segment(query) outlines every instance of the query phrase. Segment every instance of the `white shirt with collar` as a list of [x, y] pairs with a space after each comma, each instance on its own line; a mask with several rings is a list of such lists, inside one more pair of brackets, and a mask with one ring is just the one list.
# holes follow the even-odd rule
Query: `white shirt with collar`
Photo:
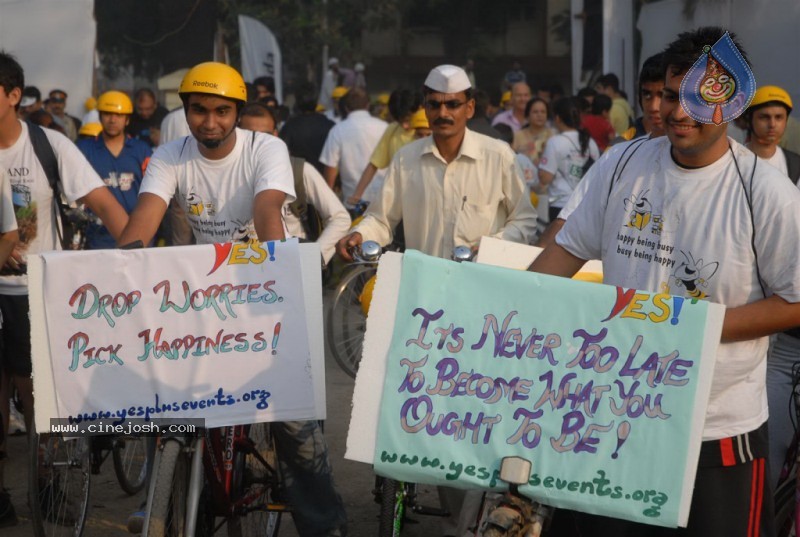
[[508, 144], [474, 132], [467, 129], [458, 156], [448, 164], [438, 151], [432, 137], [425, 138], [406, 145], [397, 152], [389, 168], [381, 195], [369, 208], [365, 218], [355, 229], [366, 240], [374, 240], [385, 245], [391, 241], [393, 229], [402, 219], [404, 227], [406, 247], [434, 256], [449, 258], [454, 247], [461, 245], [476, 247], [482, 235], [493, 236], [514, 242], [529, 243], [536, 229], [536, 211], [531, 205], [529, 192], [514, 154]]
[[372, 116], [365, 110], [357, 110], [349, 113], [347, 118], [336, 125], [330, 130], [320, 156], [320, 162], [329, 167], [338, 168], [342, 186], [342, 195], [345, 200], [353, 194], [363, 172], [367, 165], [372, 154], [388, 124], [382, 120]]

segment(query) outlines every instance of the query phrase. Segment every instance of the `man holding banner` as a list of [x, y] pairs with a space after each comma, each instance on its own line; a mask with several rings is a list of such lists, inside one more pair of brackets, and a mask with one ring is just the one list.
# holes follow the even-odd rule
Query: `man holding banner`
[[[463, 69], [450, 65], [441, 65], [430, 71], [423, 88], [425, 110], [433, 135], [416, 141], [400, 149], [392, 160], [380, 197], [369, 208], [364, 219], [352, 233], [339, 241], [337, 251], [346, 261], [351, 259], [350, 250], [365, 240], [373, 240], [385, 245], [391, 242], [395, 228], [402, 219], [407, 247], [433, 256], [450, 258], [454, 247], [464, 245], [475, 249], [483, 235], [492, 235], [514, 242], [529, 243], [536, 228], [536, 217], [522, 173], [508, 144], [468, 130], [465, 123], [473, 116], [475, 104], [469, 79]], [[462, 535], [476, 518], [482, 493], [439, 487], [441, 506], [453, 515], [444, 521], [444, 535]]]
[[[261, 133], [249, 132], [236, 127], [238, 113], [247, 100], [244, 82], [239, 72], [224, 64], [208, 62], [197, 65], [187, 73], [179, 89], [192, 137], [183, 138], [159, 147], [149, 165], [141, 187], [139, 201], [119, 241], [126, 244], [139, 240], [146, 244], [152, 239], [172, 197], [177, 194], [180, 205], [185, 210], [198, 244], [254, 240], [271, 241], [285, 239], [285, 226], [281, 217], [284, 202], [292, 201], [295, 195], [292, 171], [286, 146], [280, 139]], [[300, 535], [340, 536], [346, 534], [346, 516], [341, 498], [335, 490], [326, 445], [318, 421], [274, 423], [273, 429], [279, 459], [282, 464], [289, 502], [293, 509], [293, 519]]]
[[[800, 256], [793, 246], [800, 241], [799, 191], [773, 168], [759, 162], [751, 152], [726, 136], [726, 123], [744, 112], [755, 90], [755, 82], [738, 44], [721, 28], [704, 28], [682, 34], [664, 50], [663, 67], [666, 79], [660, 111], [667, 136], [632, 143], [622, 152], [607, 153], [590, 171], [587, 194], [551, 245], [529, 267], [533, 271], [572, 277], [589, 258], [603, 260], [604, 282], [625, 289], [641, 289], [718, 302], [727, 306], [707, 411], [687, 532], [680, 535], [769, 535], [774, 534], [771, 489], [765, 482], [767, 447], [765, 373], [768, 335], [800, 324]], [[677, 531], [596, 516], [574, 513], [577, 534], [600, 536], [674, 535]]]

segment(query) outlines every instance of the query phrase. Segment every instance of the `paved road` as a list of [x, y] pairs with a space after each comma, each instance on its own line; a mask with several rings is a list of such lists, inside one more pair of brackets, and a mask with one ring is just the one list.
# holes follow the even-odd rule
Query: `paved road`
[[[377, 532], [378, 505], [374, 503], [371, 491], [374, 485], [374, 475], [368, 465], [345, 460], [344, 455], [354, 381], [339, 369], [332, 357], [326, 355], [326, 376], [328, 417], [325, 427], [326, 436], [329, 443], [337, 486], [344, 499], [349, 519], [349, 536], [354, 537], [373, 537]], [[142, 500], [138, 497], [130, 498], [119, 488], [114, 475], [112, 461], [108, 460], [104, 465], [100, 475], [92, 476], [89, 520], [84, 537], [109, 537], [130, 535], [124, 527], [128, 514], [136, 510]], [[26, 442], [25, 437], [12, 437], [9, 443], [10, 462], [6, 464], [6, 483], [20, 519], [19, 526], [0, 530], [3, 537], [28, 537], [33, 534], [26, 500], [27, 482], [27, 465]], [[416, 523], [408, 524], [403, 536], [416, 537], [439, 535], [439, 520], [431, 517], [416, 517]], [[420, 496], [427, 505], [436, 505], [435, 487], [420, 486]], [[287, 537], [294, 537], [298, 535], [290, 520], [284, 520], [279, 535]], [[224, 527], [217, 535], [225, 535]]]

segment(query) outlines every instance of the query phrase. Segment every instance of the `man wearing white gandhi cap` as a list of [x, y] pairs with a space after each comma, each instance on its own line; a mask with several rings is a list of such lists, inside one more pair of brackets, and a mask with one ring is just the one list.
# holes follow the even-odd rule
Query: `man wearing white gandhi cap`
[[[530, 196], [513, 152], [508, 144], [469, 130], [465, 125], [474, 113], [475, 103], [469, 78], [462, 68], [451, 65], [441, 65], [431, 71], [423, 84], [424, 106], [433, 135], [406, 145], [396, 153], [390, 165], [380, 197], [369, 208], [362, 222], [337, 244], [337, 252], [346, 260], [352, 260], [350, 250], [365, 240], [373, 240], [385, 246], [392, 241], [394, 229], [402, 220], [406, 246], [437, 257], [450, 258], [454, 247], [463, 245], [475, 249], [483, 235], [529, 244], [533, 236], [536, 223], [536, 213], [530, 202]], [[441, 506], [453, 515], [444, 521], [443, 535], [462, 537], [476, 520], [482, 493], [439, 487]]]
[[475, 249], [483, 235], [529, 244], [535, 230], [536, 214], [530, 202], [530, 197], [513, 152], [507, 144], [466, 129], [467, 120], [473, 116], [475, 105], [469, 80], [463, 69], [452, 65], [442, 65], [433, 69], [426, 78], [423, 88], [425, 110], [433, 136], [412, 142], [398, 151], [391, 162], [380, 197], [371, 205], [361, 223], [337, 244], [337, 252], [346, 260], [352, 259], [349, 250], [367, 240], [374, 240], [385, 246], [392, 241], [394, 228], [402, 221], [407, 248], [415, 249], [434, 256], [449, 258], [454, 247], [463, 245]]

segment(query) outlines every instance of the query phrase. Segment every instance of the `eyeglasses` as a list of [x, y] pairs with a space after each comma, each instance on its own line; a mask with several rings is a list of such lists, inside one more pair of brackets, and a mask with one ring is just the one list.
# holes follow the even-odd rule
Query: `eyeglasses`
[[425, 101], [425, 105], [427, 109], [432, 111], [439, 110], [443, 104], [448, 110], [455, 110], [459, 108], [466, 103], [463, 101], [454, 100], [440, 101], [431, 99]]

